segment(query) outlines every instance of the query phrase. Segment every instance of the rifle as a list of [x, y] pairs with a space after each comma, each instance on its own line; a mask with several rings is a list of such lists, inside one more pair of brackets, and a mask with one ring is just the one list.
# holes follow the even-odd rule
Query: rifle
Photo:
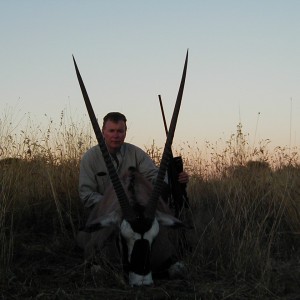
[[[179, 217], [183, 209], [189, 207], [189, 201], [186, 189], [187, 185], [186, 183], [178, 183], [178, 174], [183, 171], [183, 161], [181, 156], [174, 157], [171, 150], [171, 156], [168, 167], [167, 171], [168, 179], [168, 183], [170, 191], [169, 198], [169, 205], [175, 212], [175, 217]], [[158, 95], [164, 124], [166, 135], [168, 134], [168, 130], [165, 117], [163, 106], [161, 98], [161, 95]]]

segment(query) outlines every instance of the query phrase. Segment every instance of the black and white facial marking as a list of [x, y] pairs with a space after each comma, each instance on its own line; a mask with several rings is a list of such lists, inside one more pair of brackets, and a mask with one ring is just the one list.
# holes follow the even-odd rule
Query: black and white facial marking
[[[151, 246], [154, 240], [159, 232], [159, 225], [157, 219], [155, 218], [149, 230], [143, 233], [134, 231], [130, 223], [125, 220], [122, 221], [121, 226], [121, 233], [122, 237], [126, 240], [128, 250], [129, 272], [129, 285], [134, 286], [149, 285], [153, 284], [152, 274], [151, 269], [150, 262]], [[138, 225], [133, 226], [138, 228]]]
[[[152, 220], [145, 217], [145, 206], [142, 204], [150, 197], [145, 193], [139, 193], [141, 182], [142, 184], [140, 174], [131, 166], [128, 171], [127, 182], [126, 184], [129, 201], [135, 211], [136, 217], [134, 220], [129, 221], [123, 220], [120, 227], [122, 236], [125, 240], [127, 245], [129, 268], [129, 284], [132, 286], [151, 285], [153, 283], [150, 262], [151, 247], [152, 243], [159, 231], [159, 226], [156, 219]], [[145, 191], [144, 184], [141, 189]]]

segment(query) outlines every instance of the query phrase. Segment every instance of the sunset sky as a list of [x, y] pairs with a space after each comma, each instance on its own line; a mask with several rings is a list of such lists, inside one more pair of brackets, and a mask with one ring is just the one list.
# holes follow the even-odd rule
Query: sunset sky
[[127, 116], [129, 129], [126, 141], [142, 146], [149, 145], [154, 140], [159, 144], [163, 143], [165, 136], [157, 94], [162, 94], [166, 116], [169, 123], [178, 90], [186, 52], [189, 48], [189, 61], [185, 89], [174, 141], [176, 144], [226, 140], [235, 132], [238, 122], [242, 123], [244, 133], [249, 134], [250, 143], [257, 144], [261, 140], [270, 139], [274, 146], [300, 146], [300, 0], [244, 0], [203, 1], [155, 0], [149, 1], [135, 0], [85, 1], [81, 0], [7, 1], [1, 0], [0, 5], [0, 34], [1, 38], [0, 57], [0, 117], [9, 110], [14, 110], [16, 122], [28, 115], [38, 122], [48, 122], [50, 118], [58, 121], [62, 111], [72, 116], [73, 120], [89, 120], [77, 80], [72, 60], [74, 55], [97, 116], [100, 121], [108, 111], [120, 111]]

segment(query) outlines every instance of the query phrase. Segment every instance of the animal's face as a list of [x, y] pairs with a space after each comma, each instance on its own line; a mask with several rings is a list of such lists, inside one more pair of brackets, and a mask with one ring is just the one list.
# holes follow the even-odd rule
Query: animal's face
[[129, 221], [123, 219], [120, 226], [120, 230], [122, 237], [126, 240], [129, 266], [129, 285], [134, 286], [149, 285], [153, 284], [150, 260], [152, 245], [160, 230], [159, 224], [170, 227], [183, 226], [182, 222], [172, 216], [170, 211], [167, 205], [164, 205], [162, 199], [160, 207], [164, 208], [164, 212], [157, 211], [154, 219], [147, 216], [147, 206], [152, 190], [152, 185], [138, 172], [134, 168], [130, 168], [127, 173], [123, 176], [123, 184], [127, 193], [130, 204], [135, 211], [136, 219]]
[[159, 232], [159, 226], [158, 222], [155, 218], [149, 230], [143, 233], [139, 233], [133, 230], [131, 224], [124, 220], [122, 221], [121, 226], [121, 235], [125, 240], [127, 244], [128, 257], [129, 267], [129, 285], [134, 286], [150, 285], [153, 284], [150, 261], [151, 249], [152, 243], [154, 239], [155, 239]]

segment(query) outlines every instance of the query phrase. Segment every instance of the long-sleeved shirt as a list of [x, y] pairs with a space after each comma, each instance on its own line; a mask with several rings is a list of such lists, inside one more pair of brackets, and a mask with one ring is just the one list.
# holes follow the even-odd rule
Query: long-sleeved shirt
[[[90, 207], [101, 200], [106, 189], [111, 183], [105, 163], [100, 148], [98, 144], [88, 150], [83, 156], [80, 164], [79, 187], [79, 192], [80, 198], [86, 208]], [[112, 158], [112, 160], [119, 176], [125, 173], [129, 167], [134, 167], [146, 178], [153, 183], [157, 177], [158, 169], [148, 154], [138, 147], [128, 143], [124, 143], [116, 155], [117, 159]]]

